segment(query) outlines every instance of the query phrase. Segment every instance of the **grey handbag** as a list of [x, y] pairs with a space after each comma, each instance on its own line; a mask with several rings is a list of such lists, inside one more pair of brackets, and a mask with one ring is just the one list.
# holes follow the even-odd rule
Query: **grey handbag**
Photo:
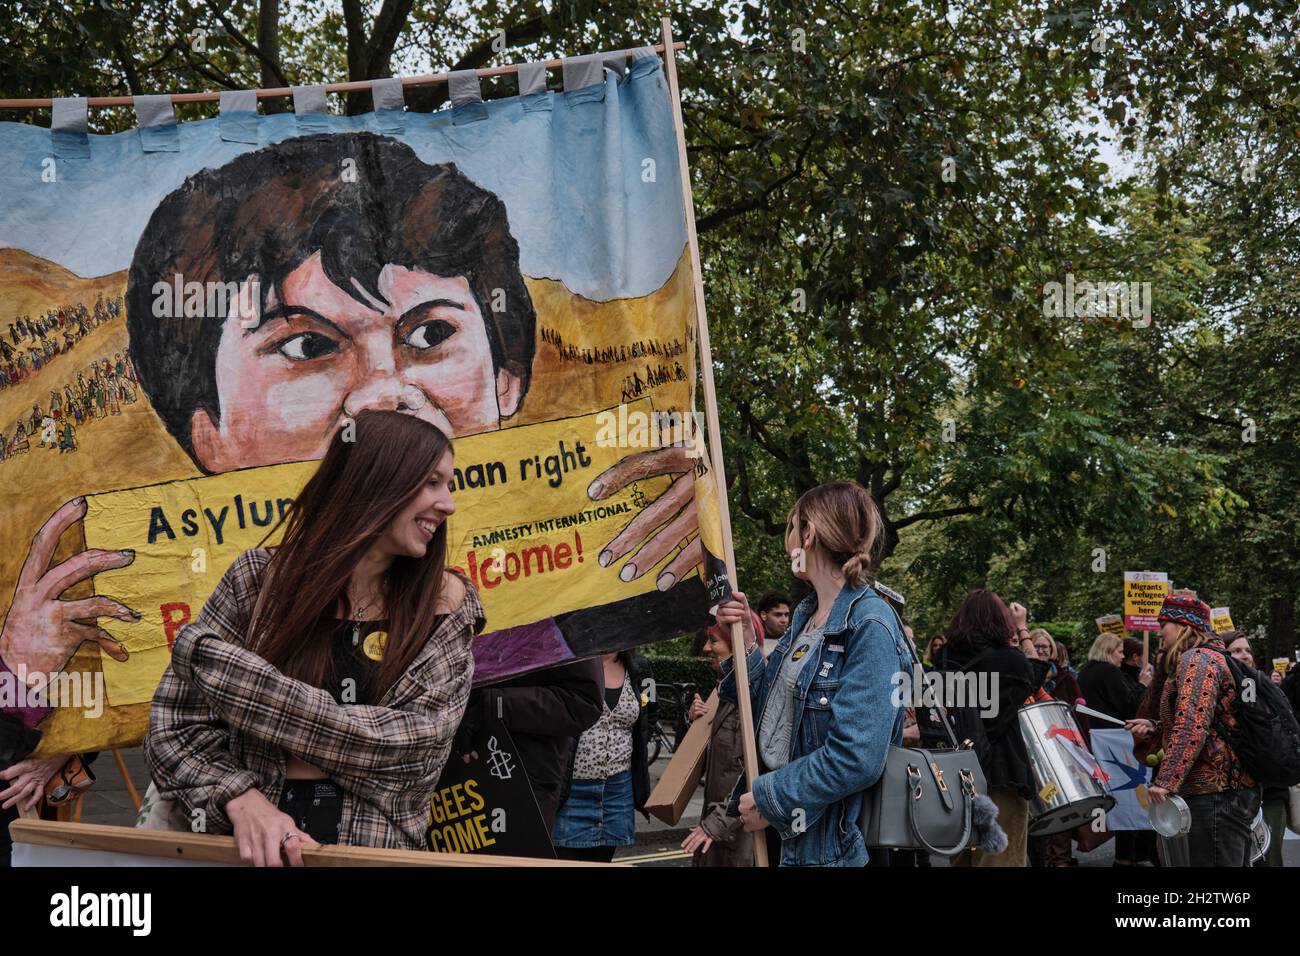
[[[939, 705], [942, 724], [952, 744], [952, 749], [911, 749], [891, 745], [888, 749], [885, 768], [878, 782], [865, 791], [858, 823], [867, 847], [923, 850], [943, 857], [953, 857], [965, 850], [971, 838], [973, 805], [977, 794], [987, 795], [985, 776], [969, 740], [964, 746], [957, 741], [945, 708]], [[913, 645], [907, 641], [916, 669], [921, 669], [921, 663]]]

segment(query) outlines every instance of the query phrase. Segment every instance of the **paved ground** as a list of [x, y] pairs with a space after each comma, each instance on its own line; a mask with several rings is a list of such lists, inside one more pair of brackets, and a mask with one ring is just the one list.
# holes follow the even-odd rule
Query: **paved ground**
[[[637, 866], [691, 866], [690, 858], [680, 849], [680, 842], [700, 817], [702, 806], [702, 791], [697, 791], [678, 826], [669, 826], [654, 818], [647, 822], [638, 815], [637, 845], [623, 848], [616, 853], [615, 861]], [[110, 752], [104, 752], [93, 765], [98, 780], [83, 805], [82, 822], [129, 826], [133, 824], [135, 815], [128, 792]], [[141, 750], [137, 747], [121, 751], [125, 764], [139, 793], [143, 793], [149, 782]], [[1091, 853], [1077, 855], [1082, 867], [1110, 867], [1113, 862], [1113, 840]], [[1284, 859], [1287, 866], [1300, 866], [1300, 840], [1293, 836], [1284, 844]], [[657, 782], [670, 758], [665, 754], [651, 765], [651, 787]], [[934, 858], [934, 866], [947, 865], [941, 858]]]

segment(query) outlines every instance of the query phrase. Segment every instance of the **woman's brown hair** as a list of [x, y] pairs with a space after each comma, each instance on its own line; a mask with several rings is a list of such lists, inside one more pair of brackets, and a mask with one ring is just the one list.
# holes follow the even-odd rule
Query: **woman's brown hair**
[[977, 641], [984, 641], [999, 646], [1010, 646], [1015, 627], [1008, 607], [995, 592], [985, 589], [977, 589], [970, 591], [943, 633], [950, 650], [961, 652]]
[[1176, 670], [1179, 660], [1184, 652], [1204, 645], [1218, 636], [1184, 623], [1178, 625], [1179, 630], [1177, 635], [1163, 659], [1163, 665], [1166, 673], [1172, 675]]
[[[280, 525], [286, 527], [282, 543], [275, 551], [264, 574], [257, 618], [251, 625], [250, 645], [282, 673], [321, 688], [333, 679], [331, 642], [323, 636], [332, 632], [331, 619], [352, 614], [347, 587], [352, 572], [399, 512], [421, 488], [452, 445], [436, 426], [407, 414], [390, 411], [365, 411], [338, 430], [319, 466]], [[381, 591], [387, 612], [388, 633], [371, 698], [377, 701], [403, 674], [434, 629], [443, 590], [447, 551], [446, 522], [438, 527], [422, 558], [396, 556], [385, 575]]]
[[880, 518], [877, 506], [867, 490], [855, 482], [833, 482], [820, 485], [804, 493], [796, 502], [788, 516], [787, 529], [793, 531], [797, 540], [802, 541], [804, 522], [812, 523], [816, 533], [816, 543], [827, 551], [832, 561], [840, 566], [848, 584], [856, 588], [866, 582], [871, 572], [876, 548], [879, 540]]

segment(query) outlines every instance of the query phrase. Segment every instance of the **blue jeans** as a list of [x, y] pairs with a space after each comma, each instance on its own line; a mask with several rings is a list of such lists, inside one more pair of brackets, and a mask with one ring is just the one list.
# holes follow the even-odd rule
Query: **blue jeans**
[[556, 847], [583, 848], [598, 846], [625, 846], [635, 843], [635, 827], [632, 777], [629, 769], [603, 780], [573, 779], [568, 798], [557, 813], [553, 830], [553, 843]]
[[1254, 846], [1251, 830], [1251, 825], [1261, 806], [1261, 793], [1258, 788], [1223, 791], [1219, 793], [1183, 796], [1191, 814], [1191, 827], [1187, 837], [1188, 841], [1189, 865], [1193, 867], [1248, 867]]

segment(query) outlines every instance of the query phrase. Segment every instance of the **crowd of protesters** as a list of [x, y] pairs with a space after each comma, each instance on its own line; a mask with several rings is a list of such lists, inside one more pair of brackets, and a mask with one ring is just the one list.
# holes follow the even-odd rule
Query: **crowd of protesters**
[[[470, 638], [486, 625], [473, 583], [447, 569], [445, 520], [453, 511], [451, 445], [436, 428], [402, 414], [370, 412], [358, 416], [355, 444], [336, 438], [299, 500], [279, 548], [241, 554], [195, 622], [180, 631], [154, 702], [145, 750], [161, 807], [202, 808], [216, 832], [233, 832], [246, 863], [301, 865], [301, 845], [330, 842], [423, 848], [431, 792], [448, 760], [473, 760], [481, 729], [494, 719], [507, 726], [559, 858], [607, 862], [636, 839], [636, 814], [646, 815], [654, 686], [644, 659], [628, 651], [555, 667], [471, 691]], [[1296, 708], [1297, 673], [1262, 677], [1243, 634], [1215, 634], [1208, 605], [1188, 590], [1169, 593], [1158, 615], [1160, 640], [1150, 662], [1142, 643], [1106, 632], [1096, 637], [1077, 671], [1066, 644], [1030, 624], [1030, 610], [985, 588], [966, 594], [944, 629], [920, 649], [899, 600], [871, 576], [882, 523], [870, 493], [853, 482], [818, 485], [798, 498], [788, 517], [784, 543], [807, 596], [796, 604], [785, 592], [768, 592], [753, 609], [740, 591], [720, 604], [703, 648], [719, 677], [714, 711], [697, 695], [689, 717], [709, 720], [701, 815], [681, 844], [699, 866], [753, 866], [759, 838], [772, 866], [929, 866], [930, 854], [916, 847], [868, 847], [861, 823], [867, 798], [897, 748], [943, 746], [945, 734], [977, 752], [986, 792], [968, 794], [979, 809], [978, 835], [951, 858], [962, 867], [1068, 866], [1111, 834], [1075, 831], [1031, 836], [1035, 797], [1043, 794], [1019, 719], [1024, 708], [1050, 702], [1097, 711], [1132, 732], [1137, 757], [1156, 767], [1145, 795], [1154, 806], [1177, 796], [1191, 816], [1187, 844], [1192, 866], [1248, 866], [1255, 855], [1253, 833], [1260, 810], [1273, 838], [1261, 865], [1280, 866], [1289, 789], [1261, 786], [1232, 747], [1242, 724], [1236, 671], [1280, 683], [1289, 708]], [[908, 686], [920, 669], [971, 676], [990, 696], [977, 707], [946, 709], [895, 697], [898, 677]], [[4, 809], [38, 796], [48, 772], [25, 761], [4, 771]], [[746, 776], [735, 654], [745, 653], [758, 775]], [[1156, 865], [1161, 859], [1151, 832], [1129, 832], [1116, 838], [1116, 866]], [[195, 733], [216, 717], [232, 723], [228, 733], [201, 736], [209, 750], [197, 755]], [[310, 560], [329, 539], [353, 542], [323, 566]], [[327, 677], [352, 676], [361, 697], [345, 701]], [[240, 740], [243, 764], [231, 758], [229, 739]], [[1087, 746], [1088, 716], [1075, 713]], [[315, 594], [315, 607], [303, 609], [302, 593]], [[368, 476], [376, 468], [386, 476], [380, 488]], [[324, 621], [330, 640], [312, 637]]]
[[[1072, 707], [1079, 704], [1122, 721], [1134, 736], [1136, 756], [1155, 768], [1145, 793], [1148, 803], [1160, 803], [1176, 793], [1187, 805], [1191, 821], [1186, 838], [1192, 866], [1248, 866], [1256, 854], [1252, 831], [1261, 808], [1269, 833], [1268, 850], [1254, 865], [1280, 867], [1289, 796], [1287, 788], [1258, 786], [1228, 742], [1238, 735], [1238, 684], [1224, 660], [1228, 654], [1251, 670], [1256, 666], [1248, 637], [1239, 630], [1217, 635], [1210, 623], [1210, 606], [1188, 590], [1170, 593], [1159, 612], [1158, 648], [1145, 664], [1143, 641], [1110, 633], [1098, 634], [1077, 671], [1066, 645], [1041, 628], [1029, 629], [1027, 609], [982, 588], [966, 596], [944, 631], [928, 640], [923, 657], [926, 668], [987, 676], [998, 691], [993, 715], [981, 718], [988, 745], [982, 765], [1007, 843], [999, 853], [970, 849], [953, 859], [956, 866], [1078, 866], [1077, 856], [1114, 837], [1114, 866], [1161, 866], [1157, 835], [1152, 829], [1096, 833], [1091, 826], [1046, 836], [1028, 836], [1036, 783], [1017, 716], [1022, 706], [1053, 699]], [[809, 616], [829, 597], [819, 589], [794, 610], [792, 626], [766, 666], [751, 648], [751, 686], [756, 696], [755, 718], [765, 774], [771, 772], [772, 751], [761, 746], [770, 733], [765, 698], [792, 690], [793, 681], [771, 678], [795, 645], [806, 646]], [[684, 844], [703, 865], [711, 862], [698, 849], [711, 843], [730, 859], [753, 838], [734, 825], [726, 826], [715, 805], [716, 781], [706, 781], [704, 818]], [[864, 751], [863, 774], [876, 769], [880, 744], [939, 745], [942, 737], [909, 707], [901, 736], [886, 721], [874, 724], [878, 738]], [[826, 787], [826, 781], [798, 781], [789, 790], [763, 789], [761, 776], [753, 791], [762, 815], [764, 799], [772, 807], [798, 805]], [[710, 735], [710, 766], [716, 753], [732, 773], [740, 762], [734, 731], [724, 729]], [[1276, 668], [1259, 677], [1279, 686], [1294, 714], [1300, 678], [1293, 667], [1285, 675]], [[913, 854], [865, 847], [871, 865], [917, 865]], [[797, 848], [803, 834], [781, 833], [785, 846], [772, 845], [784, 862], [812, 862]], [[773, 606], [788, 614], [790, 598], [771, 591], [758, 604], [764, 625]], [[735, 605], [719, 612], [719, 622], [736, 621], [745, 596], [737, 595]], [[712, 657], [731, 654], [718, 632], [706, 645]], [[1092, 722], [1085, 713], [1075, 714], [1085, 740]], [[822, 863], [845, 862], [821, 849]], [[856, 591], [846, 579], [840, 579], [842, 595]], [[833, 560], [845, 555], [843, 542], [836, 542]], [[799, 739], [795, 752], [808, 746]]]

